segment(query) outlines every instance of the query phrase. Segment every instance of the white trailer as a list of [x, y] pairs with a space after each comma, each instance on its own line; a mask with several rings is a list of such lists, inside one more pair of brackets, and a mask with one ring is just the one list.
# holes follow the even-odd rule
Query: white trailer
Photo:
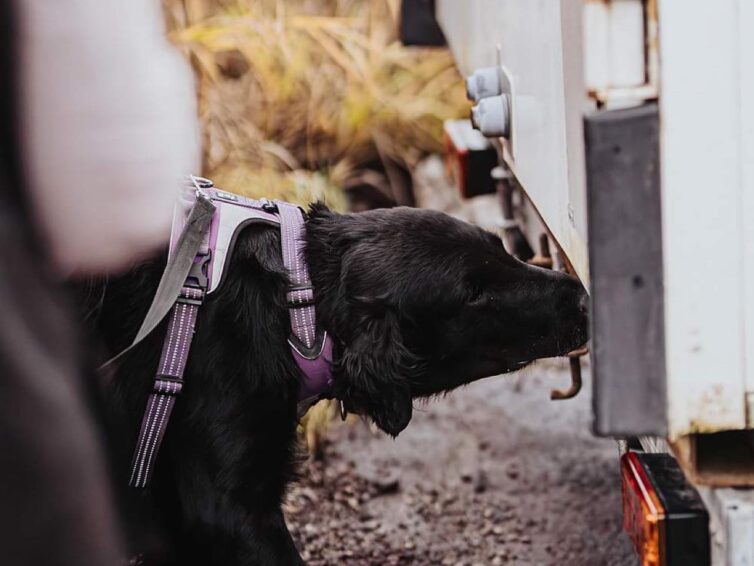
[[503, 164], [513, 174], [576, 274], [590, 287], [593, 301], [594, 433], [621, 439], [631, 457], [623, 458], [626, 522], [646, 564], [703, 564], [705, 550], [699, 546], [686, 556], [661, 509], [650, 510], [657, 500], [632, 501], [630, 491], [663, 484], [650, 459], [640, 453], [669, 452], [679, 462], [687, 480], [702, 494], [709, 514], [712, 564], [754, 565], [754, 495], [754, 401], [754, 2], [750, 0], [435, 0], [435, 15], [462, 72], [476, 76], [469, 89], [480, 101], [474, 120], [500, 147]]

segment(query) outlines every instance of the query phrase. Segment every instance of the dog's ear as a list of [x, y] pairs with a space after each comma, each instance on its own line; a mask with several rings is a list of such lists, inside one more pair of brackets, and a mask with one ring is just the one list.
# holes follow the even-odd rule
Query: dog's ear
[[387, 312], [381, 316], [365, 319], [358, 334], [344, 347], [337, 364], [337, 388], [340, 398], [345, 400], [347, 405], [367, 414], [381, 430], [395, 438], [410, 422], [412, 415], [412, 398], [410, 384], [420, 365], [420, 361], [404, 346], [399, 326], [394, 314]]
[[318, 200], [317, 202], [311, 203], [307, 211], [307, 216], [310, 218], [318, 218], [332, 216], [332, 212], [328, 206], [322, 200]]

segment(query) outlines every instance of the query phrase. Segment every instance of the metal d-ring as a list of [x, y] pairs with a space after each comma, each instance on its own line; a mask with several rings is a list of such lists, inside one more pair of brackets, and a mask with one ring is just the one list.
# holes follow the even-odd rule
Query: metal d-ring
[[207, 189], [214, 187], [214, 185], [212, 181], [208, 179], [190, 174], [188, 178], [190, 182], [193, 186], [195, 190], [197, 197], [201, 197], [207, 199], [208, 197], [205, 191]]

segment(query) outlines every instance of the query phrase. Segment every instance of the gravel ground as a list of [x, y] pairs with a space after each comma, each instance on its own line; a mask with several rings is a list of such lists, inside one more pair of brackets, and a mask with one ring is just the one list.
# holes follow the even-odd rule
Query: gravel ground
[[589, 386], [576, 400], [553, 403], [548, 398], [549, 389], [569, 383], [566, 364], [547, 360], [525, 370], [522, 374], [484, 380], [425, 405], [417, 405], [411, 425], [394, 441], [360, 421], [334, 427], [329, 433], [323, 461], [310, 464], [302, 482], [291, 493], [287, 513], [294, 536], [310, 566], [337, 565], [534, 565], [598, 565], [627, 566], [636, 564], [629, 542], [621, 528], [620, 487], [617, 444], [613, 441], [596, 439], [590, 434]]

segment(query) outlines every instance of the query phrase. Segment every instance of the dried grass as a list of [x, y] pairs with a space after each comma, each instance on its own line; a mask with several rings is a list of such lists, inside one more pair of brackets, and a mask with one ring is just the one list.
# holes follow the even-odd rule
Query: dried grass
[[406, 48], [398, 42], [395, 34], [398, 0], [165, 0], [173, 40], [187, 53], [196, 71], [206, 152], [204, 166], [206, 175], [228, 179], [228, 190], [243, 190], [262, 171], [268, 187], [275, 191], [274, 176], [282, 177], [281, 188], [286, 194], [292, 183], [289, 172], [301, 169], [319, 172], [329, 181], [328, 196], [366, 165], [388, 158], [411, 168], [423, 154], [439, 151], [443, 121], [467, 111], [459, 77], [447, 50]]

